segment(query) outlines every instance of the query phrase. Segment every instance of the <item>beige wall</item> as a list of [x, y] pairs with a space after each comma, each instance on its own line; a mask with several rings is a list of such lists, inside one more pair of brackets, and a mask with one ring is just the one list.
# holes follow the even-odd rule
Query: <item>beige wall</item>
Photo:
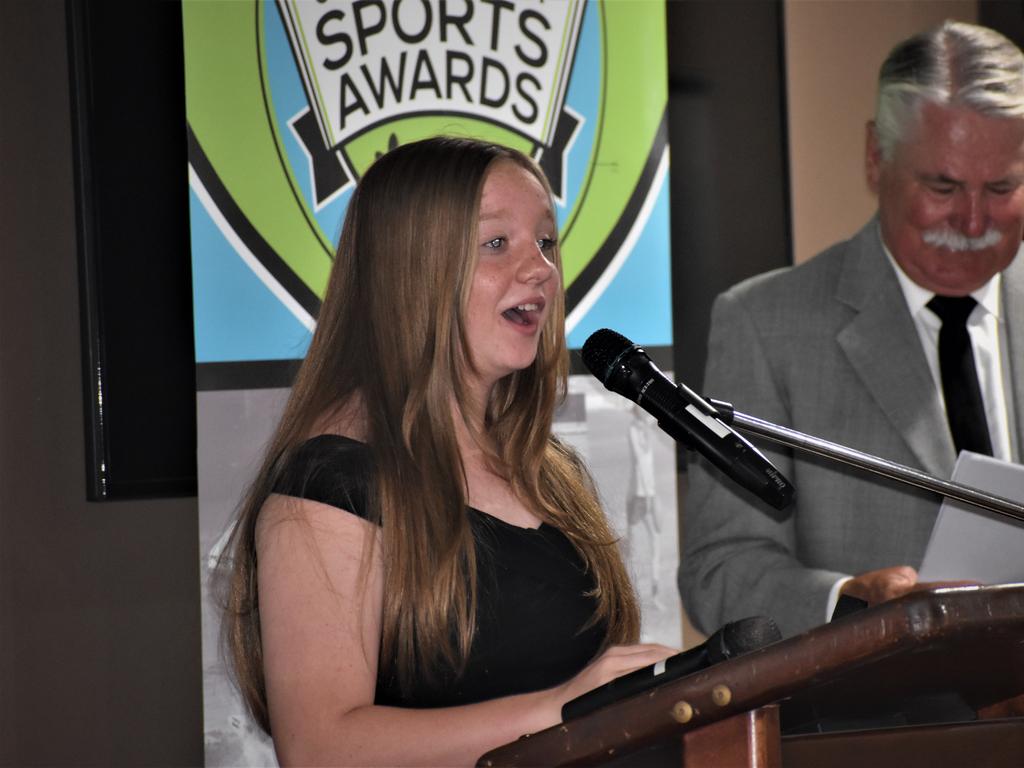
[[949, 18], [972, 22], [977, 20], [977, 3], [973, 0], [785, 0], [786, 62], [794, 258], [798, 263], [859, 229], [875, 209], [875, 200], [865, 184], [863, 168], [865, 124], [874, 111], [874, 86], [880, 64], [896, 42]]

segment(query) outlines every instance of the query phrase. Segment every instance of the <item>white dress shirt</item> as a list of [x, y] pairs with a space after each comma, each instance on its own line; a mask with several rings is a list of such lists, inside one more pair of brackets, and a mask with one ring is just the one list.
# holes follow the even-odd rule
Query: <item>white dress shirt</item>
[[[1008, 359], [1005, 325], [1005, 318], [1001, 313], [1001, 274], [997, 274], [971, 295], [978, 302], [967, 321], [967, 329], [970, 337], [994, 458], [1011, 461], [1014, 455], [1010, 427], [1013, 404], [1004, 394], [1009, 391], [1008, 368], [1003, 361]], [[942, 322], [926, 305], [936, 294], [914, 283], [903, 271], [883, 244], [887, 256], [894, 269], [920, 339], [940, 400], [944, 406], [938, 350], [938, 337]]]
[[[997, 274], [971, 295], [978, 303], [967, 320], [967, 329], [971, 342], [994, 458], [1011, 462], [1021, 447], [1014, 445], [1010, 427], [1014, 406], [1012, 399], [1006, 396], [1011, 386], [1008, 366], [1004, 363], [1009, 357], [1000, 291], [1001, 274]], [[919, 337], [940, 400], [945, 410], [938, 351], [938, 338], [942, 320], [925, 305], [937, 294], [914, 283], [904, 272], [882, 240], [882, 247], [896, 275]], [[839, 591], [851, 576], [836, 581], [830, 591], [825, 620], [829, 621], [839, 597]]]

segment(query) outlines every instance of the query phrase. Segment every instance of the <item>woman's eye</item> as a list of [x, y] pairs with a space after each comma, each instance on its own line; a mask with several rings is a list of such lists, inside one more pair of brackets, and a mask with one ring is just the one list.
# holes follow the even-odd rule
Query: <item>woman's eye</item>
[[502, 247], [505, 241], [505, 237], [498, 237], [487, 241], [483, 243], [483, 247], [493, 249], [497, 249]]
[[553, 239], [549, 238], [542, 238], [537, 241], [538, 248], [543, 252], [549, 252], [555, 248], [557, 241]]

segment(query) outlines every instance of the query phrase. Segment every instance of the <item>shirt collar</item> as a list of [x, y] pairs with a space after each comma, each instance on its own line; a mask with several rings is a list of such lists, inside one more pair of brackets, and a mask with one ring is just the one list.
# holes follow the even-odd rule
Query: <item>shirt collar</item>
[[[894, 258], [881, 236], [881, 231], [879, 226], [879, 238], [884, 252], [894, 270], [908, 307], [912, 316], [916, 316], [936, 294], [920, 286], [908, 277]], [[998, 319], [1000, 315], [999, 289], [1001, 281], [1001, 273], [997, 273], [985, 284], [970, 294], [985, 311]]]

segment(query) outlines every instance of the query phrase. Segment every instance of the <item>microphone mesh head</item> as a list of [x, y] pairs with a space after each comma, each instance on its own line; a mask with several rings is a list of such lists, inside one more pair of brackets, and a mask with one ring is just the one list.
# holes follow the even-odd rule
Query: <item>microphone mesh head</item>
[[609, 329], [600, 329], [590, 335], [581, 349], [581, 357], [588, 370], [602, 382], [606, 381], [617, 358], [632, 346], [631, 342], [620, 334]]
[[720, 656], [713, 661], [729, 659], [752, 651], [782, 639], [781, 633], [774, 621], [770, 617], [756, 616], [738, 620], [725, 625], [720, 632], [720, 642], [717, 647], [708, 650], [712, 656]]

